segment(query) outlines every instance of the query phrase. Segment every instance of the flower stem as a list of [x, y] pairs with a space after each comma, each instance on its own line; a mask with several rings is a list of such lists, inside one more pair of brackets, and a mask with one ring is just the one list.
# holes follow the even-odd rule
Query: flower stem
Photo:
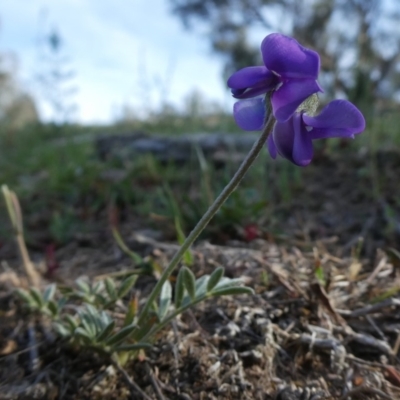
[[138, 323], [140, 327], [146, 318], [149, 311], [161, 291], [163, 285], [169, 277], [180, 261], [185, 253], [206, 227], [215, 214], [216, 214], [227, 199], [236, 188], [247, 172], [257, 157], [264, 146], [275, 121], [271, 113], [260, 136], [257, 140], [233, 177], [214, 202], [209, 208], [188, 236], [180, 248], [176, 253], [163, 273], [153, 289], [142, 310]]

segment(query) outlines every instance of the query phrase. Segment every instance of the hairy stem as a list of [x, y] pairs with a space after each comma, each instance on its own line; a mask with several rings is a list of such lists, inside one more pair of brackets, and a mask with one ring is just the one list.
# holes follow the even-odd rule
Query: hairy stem
[[142, 310], [138, 323], [140, 327], [147, 317], [149, 311], [152, 305], [156, 300], [161, 290], [163, 285], [169, 277], [180, 261], [185, 253], [206, 227], [215, 214], [216, 214], [227, 199], [236, 188], [247, 172], [250, 167], [256, 159], [260, 152], [264, 146], [275, 121], [271, 113], [260, 136], [257, 140], [248, 154], [231, 180], [200, 220], [188, 236], [180, 248], [174, 256], [153, 289]]

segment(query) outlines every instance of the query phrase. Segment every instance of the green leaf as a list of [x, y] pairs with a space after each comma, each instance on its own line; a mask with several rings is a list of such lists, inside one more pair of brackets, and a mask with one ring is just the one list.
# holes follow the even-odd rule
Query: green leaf
[[135, 351], [144, 349], [145, 350], [151, 349], [153, 347], [152, 344], [148, 343], [137, 343], [133, 344], [127, 344], [118, 346], [112, 349], [115, 351]]
[[81, 321], [81, 324], [91, 338], [94, 338], [96, 335], [97, 329], [95, 320], [91, 314], [89, 310], [89, 307], [93, 307], [91, 305], [87, 304], [85, 308], [78, 311], [79, 316]]
[[172, 293], [172, 287], [169, 281], [167, 280], [163, 285], [162, 289], [161, 289], [159, 305], [158, 315], [161, 321], [164, 318], [167, 313], [171, 303]]
[[82, 339], [85, 344], [90, 344], [92, 343], [92, 339], [89, 335], [83, 328], [79, 327], [77, 328], [76, 328], [73, 334], [75, 336], [81, 339]]
[[195, 284], [196, 290], [195, 298], [199, 297], [204, 296], [207, 292], [207, 288], [209, 277], [209, 275], [204, 275], [197, 279]]
[[130, 300], [128, 304], [128, 309], [125, 315], [123, 326], [126, 326], [132, 324], [135, 318], [137, 311], [137, 300], [138, 299], [134, 298]]
[[213, 296], [234, 295], [247, 294], [254, 294], [254, 290], [252, 289], [253, 288], [236, 286], [237, 287], [228, 287], [215, 290], [213, 290], [210, 294]]
[[83, 328], [87, 334], [88, 338], [89, 336], [91, 340], [96, 337], [96, 327], [94, 324], [86, 314], [81, 320], [81, 325], [82, 323]]
[[181, 268], [178, 273], [176, 282], [175, 287], [175, 293], [174, 304], [176, 309], [177, 309], [181, 306], [184, 295], [185, 287], [183, 277], [184, 271], [183, 273], [183, 268]]
[[94, 295], [99, 295], [104, 289], [104, 285], [103, 281], [99, 281], [93, 285], [91, 289], [91, 293], [96, 294]]
[[184, 266], [182, 267], [183, 281], [184, 285], [191, 299], [193, 300], [195, 299], [196, 291], [196, 280], [194, 275], [192, 271], [186, 267]]
[[33, 307], [36, 305], [36, 301], [34, 299], [26, 290], [22, 289], [18, 289], [15, 291], [17, 295], [31, 307]]
[[57, 316], [59, 312], [59, 309], [57, 303], [53, 300], [49, 300], [47, 304], [47, 307], [51, 313], [53, 317]]
[[96, 338], [96, 342], [101, 342], [107, 339], [111, 334], [115, 326], [115, 321], [111, 321], [103, 330], [103, 331], [98, 334]]
[[64, 318], [66, 322], [70, 327], [72, 331], [76, 329], [78, 327], [78, 323], [75, 318], [68, 314], [67, 313], [64, 317]]
[[40, 292], [37, 288], [31, 287], [29, 292], [32, 297], [40, 310], [44, 305], [45, 304], [41, 293]]
[[63, 309], [63, 308], [67, 303], [67, 298], [65, 297], [61, 297], [57, 302], [57, 306], [59, 310]]
[[95, 303], [97, 306], [101, 306], [107, 308], [109, 305], [114, 304], [115, 301], [114, 300], [110, 301], [108, 297], [107, 295], [107, 297], [101, 294], [96, 294]]
[[[183, 244], [186, 238], [182, 229], [180, 221], [179, 215], [175, 215], [175, 227], [177, 234], [178, 243], [181, 245]], [[192, 253], [189, 248], [188, 250], [186, 250], [183, 256], [183, 263], [189, 266], [192, 266], [194, 261]]]
[[118, 299], [122, 298], [123, 297], [129, 292], [132, 287], [136, 282], [138, 278], [138, 275], [133, 275], [128, 277], [121, 283], [121, 284], [118, 290], [117, 295]]
[[61, 323], [59, 322], [54, 322], [53, 324], [56, 331], [61, 337], [67, 337], [71, 336], [71, 330], [69, 329]]
[[218, 267], [218, 268], [214, 270], [209, 279], [207, 285], [207, 292], [210, 292], [220, 281], [224, 274], [224, 268], [222, 267]]
[[109, 296], [110, 300], [115, 300], [117, 299], [117, 295], [116, 286], [114, 281], [108, 277], [105, 280], [105, 285], [107, 293]]
[[82, 279], [78, 279], [76, 282], [77, 285], [80, 291], [82, 291], [84, 294], [89, 295], [91, 294], [91, 289], [88, 283], [86, 282]]
[[54, 295], [56, 291], [56, 285], [54, 284], [50, 284], [52, 285], [47, 286], [43, 294], [43, 299], [46, 303], [53, 299]]
[[125, 327], [124, 327], [118, 332], [106, 340], [106, 345], [110, 346], [114, 346], [118, 344], [131, 335], [137, 327], [137, 325], [136, 324], [132, 324]]
[[159, 322], [159, 320], [158, 315], [154, 312], [149, 312], [148, 316], [147, 317], [143, 323], [134, 333], [132, 337], [133, 340], [137, 342], [141, 340], [152, 328], [153, 326]]
[[219, 282], [215, 287], [214, 290], [231, 287], [235, 287], [239, 286], [243, 284], [243, 282], [241, 278], [236, 278], [232, 279], [227, 277], [222, 277]]

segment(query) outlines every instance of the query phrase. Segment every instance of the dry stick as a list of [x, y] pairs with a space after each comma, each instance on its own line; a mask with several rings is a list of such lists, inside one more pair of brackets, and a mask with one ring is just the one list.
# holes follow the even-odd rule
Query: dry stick
[[16, 195], [13, 191], [10, 191], [6, 185], [2, 185], [2, 189], [6, 204], [8, 213], [14, 230], [15, 236], [20, 253], [24, 269], [29, 281], [32, 286], [38, 287], [40, 284], [40, 275], [39, 275], [30, 259], [26, 246], [23, 235], [23, 226], [22, 213], [18, 199]]
[[135, 382], [131, 379], [127, 372], [117, 361], [113, 360], [112, 359], [113, 364], [122, 375], [128, 385], [131, 389], [132, 391], [137, 392], [141, 395], [143, 399], [148, 400], [152, 400]]
[[145, 304], [139, 318], [138, 325], [142, 325], [151, 307], [156, 300], [164, 284], [178, 264], [185, 253], [191, 246], [221, 207], [237, 187], [265, 145], [271, 130], [275, 121], [272, 113], [271, 113], [260, 136], [257, 140], [248, 154], [231, 180], [200, 220], [188, 236], [180, 248], [176, 253], [163, 273], [157, 282]]
[[163, 394], [156, 378], [148, 363], [146, 363], [146, 367], [147, 373], [148, 373], [154, 390], [158, 399], [159, 400], [166, 400], [166, 399]]

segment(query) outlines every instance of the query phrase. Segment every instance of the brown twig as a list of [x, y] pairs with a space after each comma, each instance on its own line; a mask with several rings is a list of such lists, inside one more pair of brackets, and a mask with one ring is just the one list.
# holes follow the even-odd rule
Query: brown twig
[[131, 389], [134, 397], [136, 391], [138, 393], [142, 396], [143, 399], [148, 400], [152, 400], [136, 383], [132, 380], [127, 372], [117, 361], [113, 360], [112, 359], [112, 363], [121, 374], [128, 385]]
[[158, 381], [155, 376], [154, 373], [148, 364], [147, 362], [146, 365], [146, 370], [150, 378], [153, 388], [158, 399], [159, 400], [166, 400], [158, 383]]

